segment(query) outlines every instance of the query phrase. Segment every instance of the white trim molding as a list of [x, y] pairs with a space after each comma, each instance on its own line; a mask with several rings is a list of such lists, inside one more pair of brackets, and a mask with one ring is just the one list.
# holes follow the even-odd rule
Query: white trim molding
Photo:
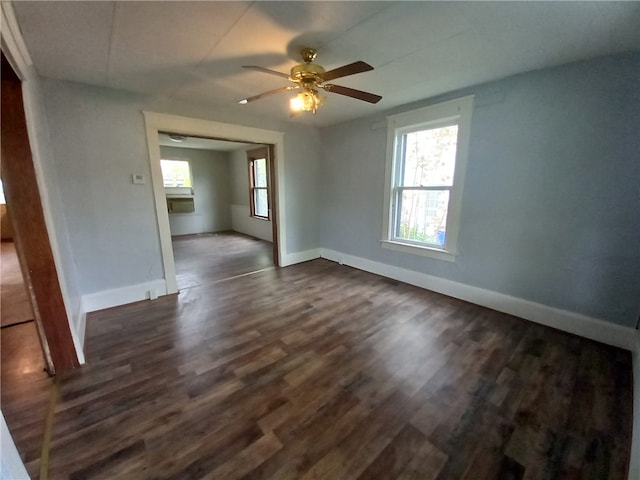
[[443, 294], [564, 331], [620, 348], [633, 351], [636, 330], [580, 314], [556, 308], [519, 298], [406, 269], [327, 249], [321, 249], [321, 256], [332, 261]]
[[22, 80], [26, 80], [28, 76], [33, 74], [33, 63], [27, 49], [19, 28], [11, 2], [0, 2], [1, 16], [1, 44], [2, 50], [5, 55], [17, 74]]
[[87, 294], [82, 296], [82, 310], [86, 313], [149, 299], [151, 300], [155, 299], [159, 296], [166, 295], [167, 291], [166, 283], [164, 279], [158, 279], [149, 282], [108, 290]]
[[281, 266], [283, 267], [312, 260], [321, 257], [321, 249], [312, 249], [300, 252], [290, 253], [285, 255], [284, 258], [281, 258]]
[[85, 359], [84, 349], [86, 326], [86, 311], [82, 307], [82, 301], [81, 299], [78, 311], [70, 321], [72, 322], [74, 326], [71, 330], [72, 337], [78, 358], [79, 364], [82, 365], [86, 363], [86, 357]]

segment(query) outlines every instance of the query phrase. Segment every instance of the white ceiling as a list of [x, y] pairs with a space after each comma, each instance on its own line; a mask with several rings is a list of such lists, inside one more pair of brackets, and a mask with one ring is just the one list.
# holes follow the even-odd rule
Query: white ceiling
[[640, 2], [387, 2], [371, 1], [323, 2], [256, 1], [155, 2], [32, 1], [13, 3], [17, 18], [37, 71], [42, 75], [236, 109], [242, 109], [253, 114], [289, 120], [288, 94], [278, 94], [244, 106], [236, 103], [239, 99], [286, 85], [286, 79], [240, 68], [244, 65], [256, 65], [284, 72], [299, 61], [298, 51], [304, 45], [319, 49], [317, 61], [328, 70], [360, 59], [372, 65], [375, 70], [331, 82], [383, 95], [382, 101], [374, 105], [331, 93], [315, 117], [307, 113], [292, 120], [318, 126], [330, 125], [464, 87], [531, 70], [607, 54], [640, 49]]

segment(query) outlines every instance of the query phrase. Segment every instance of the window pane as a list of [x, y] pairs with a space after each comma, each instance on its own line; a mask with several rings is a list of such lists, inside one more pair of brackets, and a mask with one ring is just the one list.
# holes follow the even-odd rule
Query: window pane
[[418, 131], [403, 135], [405, 150], [403, 181], [402, 186], [452, 186], [455, 166], [458, 125], [444, 127]]
[[266, 159], [262, 158], [263, 159], [258, 159], [254, 160], [254, 169], [255, 187], [262, 187], [267, 188], [267, 176]]
[[399, 196], [396, 230], [396, 237], [419, 242], [424, 242], [432, 245], [444, 247], [445, 243], [447, 211], [449, 196], [449, 190], [401, 190]]
[[257, 216], [268, 217], [268, 206], [267, 189], [255, 189], [254, 193], [255, 215]]
[[161, 162], [161, 168], [163, 176], [163, 181], [164, 187], [192, 187], [189, 165], [188, 161], [176, 160], [163, 160]]

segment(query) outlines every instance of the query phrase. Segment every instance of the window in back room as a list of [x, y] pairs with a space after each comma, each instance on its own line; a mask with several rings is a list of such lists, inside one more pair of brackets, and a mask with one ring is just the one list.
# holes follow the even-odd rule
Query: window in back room
[[268, 158], [268, 150], [266, 146], [253, 150], [247, 152], [249, 174], [250, 200], [250, 213], [252, 217], [266, 220], [270, 220], [269, 191]]

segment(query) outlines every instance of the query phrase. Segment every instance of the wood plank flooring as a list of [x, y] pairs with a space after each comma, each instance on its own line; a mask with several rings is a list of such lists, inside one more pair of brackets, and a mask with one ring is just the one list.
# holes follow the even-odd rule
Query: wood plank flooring
[[281, 269], [271, 269], [222, 281], [203, 278], [177, 295], [89, 314], [86, 367], [58, 376], [59, 397], [55, 410], [49, 466], [49, 479], [435, 479], [592, 479], [625, 480], [631, 437], [632, 394], [630, 353], [457, 300], [320, 259]]
[[49, 405], [49, 401], [53, 380], [44, 370], [44, 361], [34, 322], [15, 325], [0, 330], [1, 361], [0, 376], [0, 406], [17, 448], [21, 455], [28, 472], [32, 478], [38, 478], [42, 442]]
[[28, 296], [27, 289], [25, 285], [16, 251], [14, 242], [6, 241], [0, 242], [0, 326], [6, 327], [34, 319], [30, 300]]
[[172, 243], [175, 259], [178, 289], [183, 289], [209, 282], [216, 281], [268, 268], [274, 266], [272, 247], [272, 243], [235, 232], [223, 232], [178, 236], [172, 237]]

